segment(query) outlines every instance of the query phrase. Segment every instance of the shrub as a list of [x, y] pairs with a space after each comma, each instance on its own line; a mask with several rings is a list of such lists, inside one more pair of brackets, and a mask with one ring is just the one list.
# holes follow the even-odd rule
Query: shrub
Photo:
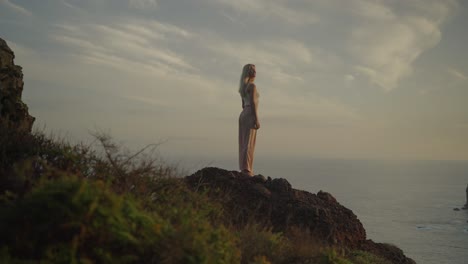
[[355, 251], [351, 252], [350, 257], [349, 257], [354, 264], [391, 264], [391, 262], [383, 258], [364, 251]]
[[353, 264], [353, 263], [346, 259], [342, 255], [337, 253], [336, 249], [330, 248], [325, 250], [324, 250], [322, 254], [323, 255], [321, 264], [322, 263], [325, 264]]
[[97, 157], [91, 147], [83, 144], [71, 145], [64, 140], [56, 139], [47, 136], [40, 131], [36, 131], [32, 134], [24, 133], [23, 134], [0, 125], [0, 194], [7, 190], [20, 194], [28, 192], [38, 179], [41, 179], [44, 174], [47, 174], [47, 170], [53, 168], [86, 177], [92, 173], [92, 167], [96, 164]]
[[171, 231], [166, 238], [166, 251], [163, 258], [166, 263], [240, 263], [240, 253], [237, 247], [237, 239], [234, 233], [222, 225], [222, 210], [221, 206], [210, 199], [202, 193], [197, 193], [190, 191], [184, 183], [177, 179], [168, 179], [161, 179], [153, 183], [152, 188], [151, 202], [145, 203], [147, 206], [147, 210], [151, 211], [170, 222], [172, 226]]
[[238, 231], [239, 240], [239, 244], [242, 254], [242, 263], [284, 263], [290, 256], [292, 248], [291, 248], [288, 240], [280, 233], [274, 233], [268, 228], [259, 226], [253, 223], [247, 225]]
[[10, 205], [0, 208], [0, 232], [4, 235], [0, 245], [7, 249], [12, 258], [20, 260], [38, 260], [55, 262], [61, 259], [65, 263], [138, 263], [143, 259], [152, 259], [156, 257], [153, 251], [157, 248], [157, 242], [165, 235], [167, 224], [161, 219], [147, 214], [140, 210], [135, 202], [128, 197], [115, 195], [102, 181], [91, 182], [71, 177], [65, 177], [54, 181], [45, 181], [23, 198]]

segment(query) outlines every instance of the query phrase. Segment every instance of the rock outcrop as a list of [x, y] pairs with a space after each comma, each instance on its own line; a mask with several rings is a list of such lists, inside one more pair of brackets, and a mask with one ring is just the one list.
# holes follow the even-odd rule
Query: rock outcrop
[[22, 68], [19, 66], [14, 64], [15, 55], [4, 40], [0, 38], [0, 125], [3, 125], [21, 132], [31, 132], [33, 123], [35, 118], [29, 115], [28, 108], [26, 104], [22, 102], [22, 97], [23, 85], [24, 87]]
[[415, 263], [414, 261], [406, 257], [400, 249], [391, 245], [376, 243], [371, 240], [366, 239], [366, 233], [362, 224], [354, 213], [349, 209], [341, 205], [331, 194], [321, 191], [315, 194], [304, 191], [293, 189], [287, 180], [256, 177], [246, 177], [236, 171], [229, 171], [217, 168], [205, 168], [185, 178], [186, 183], [195, 190], [206, 190], [208, 194], [221, 202], [226, 213], [235, 225], [245, 225], [252, 221], [270, 226], [276, 231], [285, 233], [291, 230], [301, 230], [322, 245], [364, 250], [383, 257], [394, 263]]

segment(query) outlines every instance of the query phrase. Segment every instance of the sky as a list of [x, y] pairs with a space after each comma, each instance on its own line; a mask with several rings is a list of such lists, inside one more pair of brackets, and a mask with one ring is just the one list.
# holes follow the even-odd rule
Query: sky
[[16, 55], [15, 63], [23, 67], [25, 84], [23, 98], [36, 118], [35, 127], [76, 140], [89, 140], [91, 131], [105, 131], [121, 143], [133, 146], [164, 142], [160, 147], [161, 154], [173, 157], [201, 157], [208, 160], [218, 158], [237, 159], [238, 118], [242, 109], [238, 86], [243, 64], [254, 63], [257, 70], [256, 86], [260, 95], [259, 115], [261, 127], [257, 135], [256, 157], [269, 158], [468, 160], [468, 48], [468, 2], [453, 0], [130, 0], [0, 0], [0, 37], [6, 40]]

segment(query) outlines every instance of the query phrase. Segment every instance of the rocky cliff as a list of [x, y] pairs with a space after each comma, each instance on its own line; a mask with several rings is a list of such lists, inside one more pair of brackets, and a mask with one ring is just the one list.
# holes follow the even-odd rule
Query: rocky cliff
[[27, 105], [22, 102], [22, 97], [23, 85], [24, 87], [22, 68], [19, 66], [14, 64], [15, 55], [4, 40], [0, 38], [0, 124], [23, 132], [31, 132], [33, 123], [35, 118], [30, 115], [29, 114]]
[[217, 168], [205, 168], [184, 179], [190, 187], [197, 190], [206, 190], [208, 194], [221, 202], [226, 214], [230, 217], [235, 225], [245, 225], [252, 221], [272, 227], [274, 231], [286, 233], [292, 230], [300, 230], [321, 245], [341, 248], [358, 249], [384, 257], [393, 263], [416, 263], [411, 259], [406, 257], [401, 250], [392, 245], [377, 243], [367, 239], [365, 229], [355, 214], [349, 209], [341, 205], [331, 194], [321, 191], [315, 194], [292, 188], [288, 181], [284, 179], [263, 179], [259, 177], [246, 177], [236, 171], [229, 171]]

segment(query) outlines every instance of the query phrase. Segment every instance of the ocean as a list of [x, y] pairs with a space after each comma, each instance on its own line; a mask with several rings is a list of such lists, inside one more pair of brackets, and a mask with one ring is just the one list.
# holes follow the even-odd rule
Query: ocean
[[[367, 237], [377, 242], [395, 244], [418, 263], [427, 264], [468, 264], [468, 210], [455, 211], [454, 208], [462, 208], [466, 201], [466, 189], [468, 182], [468, 161], [388, 161], [366, 160], [328, 160], [312, 159], [308, 160], [266, 159], [259, 158], [254, 161], [255, 172], [274, 178], [286, 178], [294, 188], [316, 193], [321, 190], [331, 193], [340, 203], [354, 212], [363, 224], [367, 232]], [[184, 165], [189, 173], [206, 166], [213, 166], [231, 170], [237, 169], [237, 160], [220, 160], [181, 161], [179, 165]]]

